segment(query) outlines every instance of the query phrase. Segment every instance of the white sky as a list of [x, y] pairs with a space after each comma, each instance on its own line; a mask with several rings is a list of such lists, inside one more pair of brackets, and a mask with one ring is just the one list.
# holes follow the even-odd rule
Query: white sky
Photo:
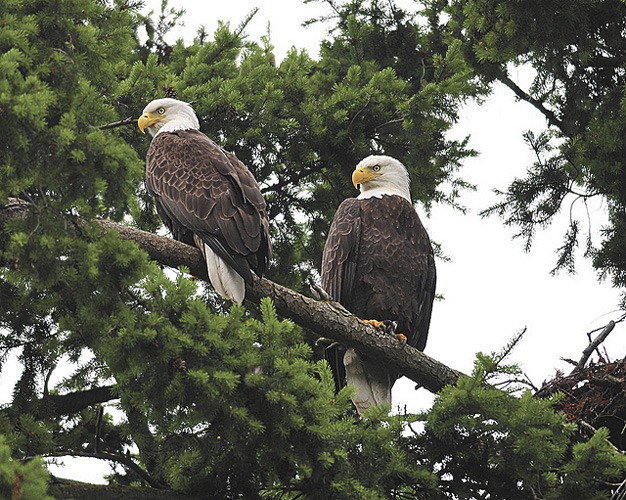
[[[446, 206], [434, 206], [430, 218], [422, 217], [432, 239], [440, 243], [452, 262], [438, 262], [438, 292], [446, 297], [435, 304], [426, 354], [452, 367], [467, 373], [471, 371], [476, 352], [499, 351], [521, 328], [528, 327], [528, 332], [510, 359], [519, 363], [536, 386], [553, 376], [556, 369], [572, 370], [560, 357], [578, 359], [587, 343], [587, 332], [617, 318], [619, 294], [608, 282], [599, 283], [588, 261], [578, 258], [576, 275], [549, 275], [556, 261], [555, 251], [561, 244], [569, 215], [567, 211], [547, 230], [538, 233], [531, 253], [524, 253], [522, 241], [512, 241], [513, 229], [505, 227], [497, 217], [482, 219], [476, 214], [494, 201], [493, 188], [504, 189], [514, 177], [521, 177], [533, 159], [522, 138], [522, 133], [529, 129], [537, 133], [545, 128], [544, 118], [530, 105], [516, 101], [508, 89], [499, 87], [482, 107], [471, 103], [465, 106], [451, 136], [457, 138], [471, 135], [470, 146], [479, 151], [481, 156], [466, 161], [459, 175], [478, 186], [478, 191], [463, 193], [460, 200], [469, 210], [465, 215]], [[197, 1], [170, 0], [170, 7], [186, 9], [185, 26], [175, 31], [170, 41], [182, 37], [190, 42], [201, 24], [206, 26], [208, 33], [212, 33], [219, 19], [229, 22], [234, 29], [256, 5], [261, 9], [245, 31], [251, 40], [258, 41], [266, 32], [269, 23], [277, 61], [282, 59], [290, 47], [306, 48], [311, 55], [316, 56], [319, 42], [327, 32], [320, 24], [303, 30], [301, 22], [328, 13], [328, 6], [320, 3], [305, 5], [300, 1], [253, 0]], [[71, 459], [64, 469], [54, 468], [55, 475], [96, 482], [110, 469], [103, 462]], [[433, 397], [425, 390], [414, 391], [412, 382], [402, 378], [393, 389], [394, 405], [406, 406], [411, 411], [427, 408]], [[626, 327], [619, 323], [605, 344], [611, 356], [616, 358], [624, 355]], [[596, 235], [606, 218], [602, 205], [591, 207], [593, 229]], [[523, 87], [527, 87], [527, 71], [521, 70], [511, 76]], [[145, 11], [159, 10], [160, 0], [148, 0]], [[405, 0], [400, 5], [411, 6], [412, 2]], [[7, 395], [0, 402], [8, 401]]]

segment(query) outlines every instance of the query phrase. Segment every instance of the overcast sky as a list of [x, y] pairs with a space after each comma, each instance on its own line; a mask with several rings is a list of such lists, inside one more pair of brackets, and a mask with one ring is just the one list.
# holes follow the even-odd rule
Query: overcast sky
[[[477, 158], [467, 160], [461, 171], [462, 178], [478, 185], [477, 192], [464, 192], [459, 201], [469, 209], [466, 215], [445, 206], [435, 206], [428, 218], [417, 208], [433, 240], [440, 243], [452, 262], [437, 262], [438, 278], [437, 292], [446, 298], [435, 304], [426, 353], [444, 363], [466, 373], [470, 371], [477, 351], [489, 352], [500, 350], [516, 332], [527, 326], [528, 331], [510, 359], [519, 363], [535, 385], [552, 377], [556, 369], [572, 370], [560, 357], [578, 359], [587, 343], [586, 333], [618, 317], [619, 293], [606, 282], [600, 284], [589, 262], [579, 257], [576, 275], [549, 275], [556, 261], [555, 250], [560, 246], [569, 216], [567, 209], [547, 231], [538, 232], [533, 249], [524, 254], [522, 241], [512, 241], [513, 228], [506, 228], [497, 217], [482, 219], [476, 214], [494, 201], [493, 188], [504, 189], [514, 177], [521, 177], [532, 161], [532, 156], [522, 139], [522, 133], [530, 129], [537, 133], [545, 128], [545, 120], [533, 107], [515, 100], [508, 88], [498, 88], [482, 107], [471, 102], [463, 108], [460, 121], [451, 133], [455, 139], [471, 135], [470, 146], [481, 153]], [[191, 42], [199, 26], [204, 24], [212, 34], [218, 19], [230, 22], [235, 28], [256, 5], [261, 9], [246, 30], [250, 40], [258, 41], [269, 27], [278, 63], [291, 47], [306, 48], [311, 55], [316, 56], [319, 42], [326, 34], [326, 28], [320, 24], [303, 30], [302, 21], [329, 13], [328, 8], [320, 3], [305, 5], [300, 1], [279, 2], [272, 0], [186, 1], [170, 0], [170, 6], [186, 9], [185, 26], [173, 32], [171, 41], [180, 36]], [[415, 391], [411, 382], [405, 379], [394, 386], [394, 405], [406, 405], [411, 410], [427, 408], [433, 397], [424, 390]], [[69, 467], [54, 474], [94, 481], [109, 469], [106, 465], [94, 460], [86, 467]], [[620, 323], [606, 344], [612, 358], [623, 357], [626, 328]], [[598, 242], [597, 233], [606, 219], [604, 207], [600, 204], [591, 207], [592, 228]], [[518, 70], [511, 76], [525, 89], [528, 85], [528, 70]], [[159, 10], [160, 0], [149, 0], [145, 10]], [[402, 6], [413, 5], [408, 1], [401, 1]]]

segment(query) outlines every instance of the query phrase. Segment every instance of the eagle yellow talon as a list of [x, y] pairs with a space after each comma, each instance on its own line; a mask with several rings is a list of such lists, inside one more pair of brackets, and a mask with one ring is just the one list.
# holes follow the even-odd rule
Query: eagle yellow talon
[[363, 322], [372, 326], [379, 330], [383, 330], [385, 328], [385, 324], [384, 322], [372, 319], [370, 320], [363, 320]]
[[401, 349], [403, 349], [407, 343], [408, 339], [406, 335], [401, 333], [396, 333], [397, 326], [397, 322], [388, 320], [382, 321], [372, 319], [368, 320], [361, 320], [365, 323], [374, 326], [378, 330], [384, 333], [392, 334], [396, 336], [401, 345]]
[[401, 349], [402, 349], [406, 346], [407, 342], [407, 336], [401, 333], [397, 333], [396, 336], [401, 344]]

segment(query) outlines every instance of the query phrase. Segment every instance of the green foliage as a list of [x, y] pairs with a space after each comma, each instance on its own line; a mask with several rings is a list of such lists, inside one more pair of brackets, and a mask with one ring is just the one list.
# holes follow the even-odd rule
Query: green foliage
[[40, 457], [36, 457], [23, 464], [11, 457], [10, 447], [6, 443], [4, 436], [0, 434], [0, 497], [8, 499], [10, 498], [24, 500], [50, 500], [53, 498], [47, 495], [47, 484], [48, 474]]
[[99, 126], [119, 119], [119, 111], [103, 97], [111, 93], [117, 79], [132, 59], [134, 24], [132, 16], [122, 2], [111, 6], [89, 0], [50, 2], [4, 1], [0, 14], [0, 133], [8, 147], [0, 149], [0, 200], [5, 201], [8, 196], [20, 195], [38, 203], [62, 211], [73, 209], [84, 215], [104, 215], [110, 217], [120, 217], [139, 179], [141, 164], [132, 149], [122, 141], [116, 139], [119, 134], [102, 131]]
[[[148, 101], [167, 92], [194, 103], [204, 132], [238, 155], [254, 172], [268, 202], [276, 258], [269, 277], [299, 289], [319, 265], [324, 236], [337, 204], [355, 193], [348, 179], [356, 161], [373, 152], [398, 156], [410, 170], [413, 198], [428, 207], [433, 202], [457, 204], [460, 190], [471, 187], [457, 176], [462, 160], [474, 154], [465, 141], [446, 138], [463, 100], [480, 94], [509, 59], [551, 40], [520, 36], [518, 4], [491, 2], [454, 3], [446, 25], [441, 2], [429, 2], [415, 17], [387, 2], [357, 0], [335, 3], [332, 37], [323, 42], [317, 59], [295, 48], [277, 65], [268, 36], [256, 44], [242, 36], [248, 19], [234, 30], [222, 23], [211, 37], [201, 29], [193, 43], [166, 44], [166, 33], [182, 14], [164, 4], [157, 22], [138, 13], [138, 2], [118, 0], [6, 1], [0, 4], [0, 137], [0, 205], [13, 196], [33, 203], [33, 216], [4, 224], [0, 240], [0, 367], [14, 353], [24, 368], [14, 388], [12, 405], [0, 413], [0, 478], [3, 497], [15, 486], [16, 471], [23, 479], [22, 498], [44, 498], [45, 478], [39, 460], [19, 461], [42, 453], [103, 453], [134, 460], [154, 481], [168, 489], [227, 498], [448, 498], [490, 494], [492, 498], [527, 498], [531, 490], [550, 498], [593, 498], [606, 493], [602, 481], [617, 481], [624, 472], [623, 459], [608, 446], [603, 431], [584, 441], [549, 401], [499, 391], [484, 384], [517, 371], [501, 362], [516, 340], [500, 356], [480, 356], [474, 374], [440, 393], [430, 414], [388, 416], [386, 407], [374, 409], [364, 418], [355, 417], [348, 387], [336, 395], [328, 364], [316, 360], [299, 327], [278, 317], [269, 299], [253, 310], [220, 305], [182, 271], [165, 271], [131, 243], [81, 219], [114, 218], [154, 232], [161, 227], [141, 181], [148, 140], [133, 127], [114, 126], [123, 118], [137, 116]], [[548, 136], [528, 137], [541, 157], [527, 182], [521, 181], [499, 210], [505, 217], [515, 200], [518, 218], [532, 234], [537, 217], [550, 218], [571, 186], [587, 185], [608, 197], [615, 222], [596, 261], [623, 280], [622, 228], [618, 154], [620, 122], [602, 120], [624, 106], [616, 86], [609, 99], [585, 111], [594, 133], [550, 151]], [[57, 415], [47, 396], [76, 392], [113, 384], [119, 418], [87, 403], [69, 416]], [[128, 465], [125, 476], [111, 476], [119, 483], [145, 483]], [[73, 370], [54, 388], [48, 382], [61, 364]], [[580, 170], [573, 158], [598, 158], [598, 163]], [[484, 43], [475, 47], [461, 36], [468, 29]], [[575, 243], [575, 233], [564, 243], [565, 255]], [[144, 27], [148, 41], [139, 42]]]
[[[426, 205], [434, 201], [455, 202], [460, 190], [469, 187], [456, 173], [463, 159], [474, 154], [463, 141], [448, 140], [445, 135], [456, 119], [458, 107], [465, 98], [479, 92], [458, 47], [431, 46], [427, 34], [403, 12], [397, 10], [395, 19], [390, 22], [384, 10], [372, 18], [367, 2], [356, 2], [340, 7], [337, 37], [322, 44], [320, 60], [314, 60], [304, 51], [293, 50], [277, 65], [268, 39], [259, 44], [244, 41], [241, 34], [245, 24], [234, 31], [222, 23], [211, 39], [201, 32], [193, 45], [187, 47], [180, 41], [168, 50], [168, 66], [162, 65], [155, 54], [135, 63], [126, 79], [119, 84], [117, 97], [123, 101], [149, 100], [163, 95], [164, 88], [173, 89], [179, 98], [192, 102], [200, 118], [202, 130], [235, 154], [249, 166], [261, 184], [273, 225], [273, 234], [277, 240], [276, 264], [269, 276], [294, 286], [304, 282], [313, 268], [318, 268], [325, 234], [335, 209], [344, 198], [356, 194], [350, 182], [350, 175], [356, 163], [365, 156], [376, 152], [394, 155], [403, 161], [411, 173], [413, 197]], [[402, 57], [397, 57], [397, 47], [402, 47]], [[298, 223], [304, 214], [307, 224]], [[137, 146], [144, 151], [147, 143]], [[416, 61], [420, 71], [415, 73]]]
[[599, 430], [587, 441], [575, 442], [579, 438], [575, 425], [566, 421], [566, 417], [554, 408], [560, 398], [540, 399], [525, 390], [519, 397], [484, 383], [495, 376], [515, 374], [519, 370], [511, 366], [499, 366], [498, 357], [480, 355], [477, 360], [472, 377], [462, 377], [455, 387], [446, 387], [438, 396], [431, 410], [426, 417], [425, 450], [440, 479], [440, 490], [446, 498], [522, 499], [531, 498], [561, 499], [584, 498], [611, 498], [610, 483], [619, 484], [626, 472], [626, 458], [609, 443], [606, 429]]
[[[234, 307], [227, 316], [212, 314], [204, 300], [196, 296], [195, 284], [180, 275], [175, 282], [164, 278], [147, 281], [138, 291], [144, 314], [106, 338], [97, 350], [117, 380], [121, 406], [129, 417], [129, 425], [145, 436], [156, 429], [148, 447], [141, 449], [140, 458], [158, 472], [158, 480], [176, 489], [197, 493], [208, 491], [221, 498], [252, 497], [264, 490], [270, 496], [291, 490], [335, 498], [351, 498], [361, 493], [372, 498], [385, 498], [398, 482], [392, 479], [407, 468], [406, 454], [397, 449], [397, 440], [401, 441], [402, 419], [390, 420], [391, 426], [381, 426], [382, 412], [370, 422], [357, 422], [348, 410], [351, 406], [348, 389], [335, 395], [331, 371], [326, 363], [311, 361], [311, 350], [293, 323], [279, 319], [270, 300], [262, 301], [259, 319], [249, 318], [241, 307]], [[429, 477], [429, 473], [409, 467], [408, 476]], [[137, 422], [138, 414], [146, 418]]]
[[599, 429], [588, 441], [575, 444], [573, 448], [570, 462], [564, 465], [562, 470], [566, 477], [558, 496], [554, 495], [546, 497], [559, 499], [582, 498], [597, 500], [607, 498], [606, 492], [598, 491], [597, 483], [599, 478], [604, 478], [603, 481], [619, 484], [623, 479], [626, 468], [626, 457], [618, 453], [608, 441], [609, 435], [607, 429]]
[[484, 384], [485, 360], [478, 360], [473, 378], [462, 377], [456, 386], [443, 390], [428, 416], [426, 429], [431, 458], [437, 463], [441, 463], [444, 489], [463, 498], [488, 498], [527, 498], [532, 489], [541, 490], [549, 486], [549, 474], [553, 466], [563, 459], [573, 428], [566, 424], [564, 415], [554, 411], [552, 407], [554, 401], [535, 398], [527, 390], [519, 398]]

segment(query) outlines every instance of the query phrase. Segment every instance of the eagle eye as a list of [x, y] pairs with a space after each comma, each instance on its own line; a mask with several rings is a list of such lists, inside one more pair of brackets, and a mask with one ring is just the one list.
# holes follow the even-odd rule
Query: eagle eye
[[157, 111], [159, 114], [163, 114], [165, 113], [165, 109], [164, 107], [160, 107]]
[[381, 167], [378, 165], [374, 165], [372, 168], [373, 171], [376, 172], [380, 171]]

